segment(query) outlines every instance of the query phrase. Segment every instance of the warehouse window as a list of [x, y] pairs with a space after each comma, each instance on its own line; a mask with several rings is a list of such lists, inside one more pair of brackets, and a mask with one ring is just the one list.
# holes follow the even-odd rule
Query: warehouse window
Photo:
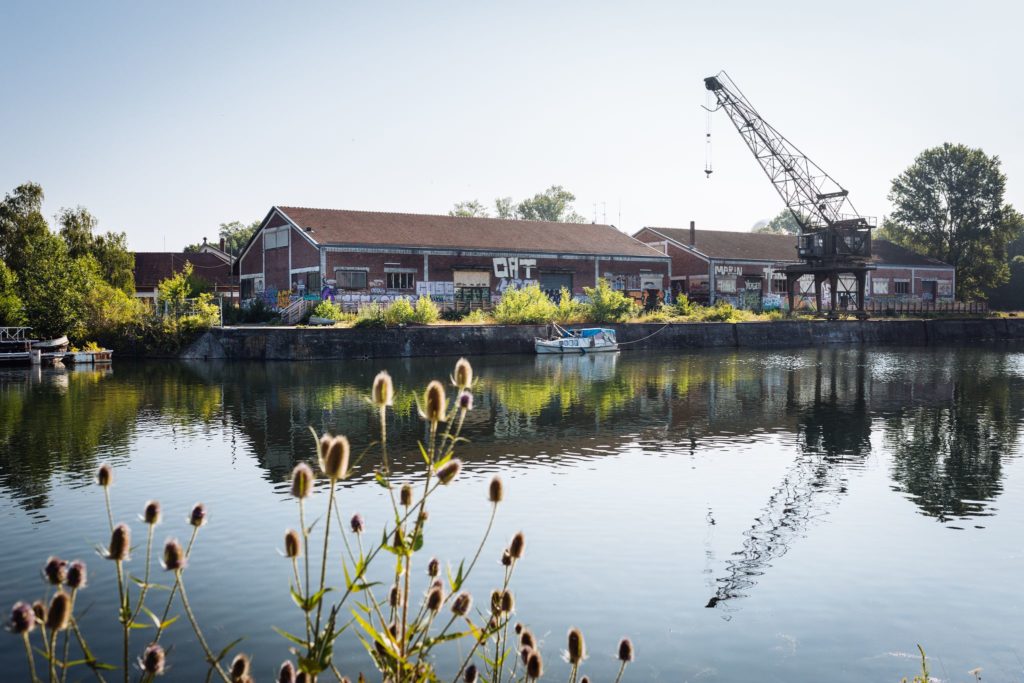
[[910, 282], [906, 280], [898, 280], [893, 282], [893, 293], [899, 295], [906, 295], [911, 293], [910, 288]]
[[872, 292], [875, 294], [889, 294], [889, 283], [888, 279], [882, 279], [872, 278]]
[[345, 269], [340, 268], [335, 270], [335, 277], [338, 288], [352, 290], [358, 290], [367, 289], [367, 270]]
[[411, 290], [415, 288], [415, 273], [411, 272], [386, 272], [386, 285], [388, 289], [392, 289]]
[[772, 293], [779, 294], [788, 294], [787, 280], [784, 276], [780, 277], [776, 276], [771, 281], [771, 287]]

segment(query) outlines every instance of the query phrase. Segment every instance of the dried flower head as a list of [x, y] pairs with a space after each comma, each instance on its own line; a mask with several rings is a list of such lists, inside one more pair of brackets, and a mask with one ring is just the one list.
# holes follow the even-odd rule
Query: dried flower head
[[521, 646], [519, 653], [521, 661], [525, 665], [528, 660], [530, 655], [535, 649], [531, 646]]
[[514, 609], [514, 600], [512, 592], [508, 590], [504, 590], [501, 595], [501, 611], [506, 614], [511, 613]]
[[234, 657], [231, 664], [230, 673], [233, 682], [237, 682], [243, 680], [250, 675], [250, 660], [245, 654], [239, 654]]
[[31, 606], [24, 602], [18, 602], [12, 607], [11, 617], [8, 626], [9, 630], [15, 634], [19, 635], [28, 633], [32, 631], [36, 624], [36, 617]]
[[451, 608], [454, 615], [459, 616], [464, 616], [469, 613], [472, 603], [472, 596], [466, 592], [462, 592], [454, 600]]
[[51, 601], [47, 613], [45, 623], [48, 630], [55, 631], [63, 631], [69, 626], [71, 615], [71, 604], [70, 597], [67, 593], [59, 592], [54, 595]]
[[165, 668], [166, 657], [163, 649], [158, 643], [153, 643], [146, 647], [142, 656], [139, 661], [140, 668], [146, 673], [153, 676], [163, 675]]
[[302, 500], [312, 494], [314, 476], [312, 470], [307, 463], [301, 462], [293, 468], [291, 490], [291, 495]]
[[479, 674], [478, 675], [478, 670], [475, 664], [471, 664], [465, 669], [463, 679], [464, 683], [477, 683]]
[[448, 485], [456, 478], [461, 471], [462, 467], [462, 461], [454, 457], [437, 470], [437, 476], [441, 484]]
[[459, 389], [464, 390], [472, 387], [473, 381], [473, 372], [471, 364], [465, 358], [461, 358], [456, 362], [454, 373], [452, 380], [453, 384]]
[[498, 614], [501, 610], [501, 606], [502, 592], [498, 590], [494, 590], [491, 594], [490, 599], [490, 608], [492, 614]]
[[535, 638], [531, 631], [524, 627], [520, 635], [520, 645], [523, 646], [536, 647], [536, 643]]
[[618, 650], [618, 659], [622, 662], [634, 662], [634, 652], [633, 645], [629, 638], [623, 638], [620, 642]]
[[67, 562], [55, 556], [51, 556], [47, 561], [43, 569], [43, 573], [47, 581], [52, 585], [59, 586], [65, 582], [67, 574]]
[[363, 517], [357, 513], [352, 516], [350, 523], [350, 527], [354, 533], [359, 534], [363, 532], [365, 528], [365, 525]]
[[400, 492], [400, 504], [404, 507], [408, 507], [412, 505], [413, 495], [412, 487], [408, 483], [401, 485]]
[[490, 502], [496, 504], [502, 502], [504, 495], [503, 483], [500, 477], [494, 476], [490, 482], [488, 492], [488, 498]]
[[294, 666], [291, 661], [284, 661], [280, 667], [277, 679], [277, 683], [296, 683], [296, 671]]
[[568, 633], [567, 640], [567, 647], [568, 659], [570, 663], [576, 665], [583, 661], [586, 657], [585, 643], [582, 632], [577, 628], [571, 628]]
[[460, 410], [465, 411], [471, 411], [473, 408], [473, 394], [467, 390], [462, 390], [457, 399]]
[[504, 549], [502, 555], [501, 560], [501, 564], [506, 567], [512, 565], [512, 557], [508, 549]]
[[67, 585], [73, 589], [79, 589], [84, 588], [87, 584], [87, 569], [84, 562], [76, 560], [69, 564], [67, 572]]
[[202, 503], [196, 503], [193, 507], [190, 513], [189, 520], [190, 525], [197, 528], [205, 525], [207, 521], [207, 507]]
[[543, 676], [543, 662], [539, 651], [533, 650], [529, 655], [526, 664], [527, 678], [530, 679], [536, 680]]
[[423, 405], [421, 412], [421, 416], [427, 421], [435, 425], [446, 420], [446, 413], [447, 399], [444, 386], [439, 382], [435, 380], [429, 383], [425, 391]]
[[384, 408], [392, 405], [394, 393], [393, 383], [389, 373], [385, 371], [381, 371], [376, 376], [373, 383], [371, 397], [372, 403], [379, 408]]
[[298, 672], [296, 679], [296, 683], [315, 683], [313, 675], [306, 672]]
[[141, 519], [148, 525], [154, 526], [160, 523], [162, 516], [160, 502], [153, 500], [146, 502]]
[[177, 539], [169, 538], [165, 543], [163, 554], [163, 560], [162, 565], [166, 571], [177, 571], [183, 569], [186, 564], [186, 558], [181, 545]]
[[397, 607], [400, 603], [401, 591], [398, 585], [393, 585], [389, 591], [388, 601], [389, 607]]
[[590, 680], [588, 676], [584, 676], [580, 678], [579, 683], [590, 683]]
[[431, 559], [428, 563], [427, 568], [427, 572], [428, 576], [432, 577], [436, 577], [439, 575], [440, 567], [439, 561], [436, 557]]
[[293, 529], [288, 529], [284, 535], [285, 556], [293, 559], [299, 557], [301, 554], [301, 538], [299, 533]]
[[323, 459], [321, 463], [321, 467], [327, 477], [333, 481], [343, 479], [347, 476], [350, 453], [350, 447], [348, 439], [344, 436], [337, 436], [332, 438], [323, 454]]
[[113, 471], [111, 466], [107, 463], [103, 463], [98, 468], [96, 476], [96, 480], [99, 485], [105, 488], [110, 486], [113, 481]]
[[118, 561], [123, 561], [128, 559], [130, 547], [130, 530], [128, 526], [122, 523], [115, 526], [112, 532], [110, 543], [105, 555], [107, 559]]
[[509, 551], [513, 559], [517, 560], [522, 558], [525, 548], [525, 537], [522, 531], [515, 533], [509, 545]]
[[429, 611], [436, 613], [440, 610], [444, 600], [444, 596], [443, 591], [440, 587], [434, 586], [430, 590], [427, 596], [426, 606]]
[[45, 603], [39, 600], [33, 602], [32, 609], [34, 615], [37, 623], [45, 623], [47, 614], [47, 609]]
[[513, 629], [516, 635], [517, 635], [521, 634], [524, 628], [523, 624], [520, 622], [516, 622]]

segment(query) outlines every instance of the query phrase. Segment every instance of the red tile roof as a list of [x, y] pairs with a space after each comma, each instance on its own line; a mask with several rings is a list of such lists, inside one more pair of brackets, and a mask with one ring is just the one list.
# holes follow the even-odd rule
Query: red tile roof
[[135, 262], [134, 271], [136, 288], [152, 289], [161, 281], [182, 270], [186, 262], [193, 264], [193, 274], [214, 286], [237, 285], [237, 280], [231, 276], [231, 266], [220, 257], [211, 253], [155, 252], [135, 252]]
[[478, 250], [523, 251], [665, 258], [664, 254], [645, 245], [610, 225], [515, 220], [306, 208], [276, 207], [302, 229], [313, 228], [309, 235], [320, 244], [373, 245]]

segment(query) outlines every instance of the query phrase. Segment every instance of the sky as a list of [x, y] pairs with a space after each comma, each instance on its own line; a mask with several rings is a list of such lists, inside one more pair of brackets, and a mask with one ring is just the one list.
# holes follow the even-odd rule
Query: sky
[[631, 233], [646, 225], [743, 230], [778, 213], [784, 205], [722, 111], [712, 118], [713, 176], [705, 178], [705, 77], [724, 69], [770, 123], [847, 188], [860, 214], [880, 217], [892, 210], [886, 198], [892, 180], [925, 148], [954, 141], [1000, 156], [1008, 181], [1007, 201], [1024, 208], [1024, 90], [1020, 86], [1019, 28], [1024, 22], [1024, 4], [1009, 2], [573, 2], [174, 2], [6, 2], [0, 8], [0, 56], [7, 93], [0, 100], [0, 194], [30, 180], [44, 186], [48, 218], [64, 207], [85, 206], [99, 219], [100, 230], [124, 231], [136, 250], [176, 250], [216, 234], [220, 222], [260, 220], [275, 205], [445, 214], [459, 200], [522, 199], [557, 183], [577, 194], [576, 211]]

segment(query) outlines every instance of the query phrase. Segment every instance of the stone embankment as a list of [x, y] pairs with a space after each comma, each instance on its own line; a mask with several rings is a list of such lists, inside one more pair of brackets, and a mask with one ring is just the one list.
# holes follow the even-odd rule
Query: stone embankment
[[[184, 359], [279, 360], [305, 360], [533, 353], [534, 337], [548, 335], [547, 325], [500, 326], [450, 326], [377, 329], [260, 327], [227, 327], [207, 331], [181, 355]], [[810, 347], [836, 344], [857, 345], [960, 345], [978, 342], [1024, 340], [1024, 318], [840, 321], [817, 320], [737, 323], [626, 324], [606, 325], [615, 329], [623, 351], [657, 351], [714, 348], [765, 348]]]

